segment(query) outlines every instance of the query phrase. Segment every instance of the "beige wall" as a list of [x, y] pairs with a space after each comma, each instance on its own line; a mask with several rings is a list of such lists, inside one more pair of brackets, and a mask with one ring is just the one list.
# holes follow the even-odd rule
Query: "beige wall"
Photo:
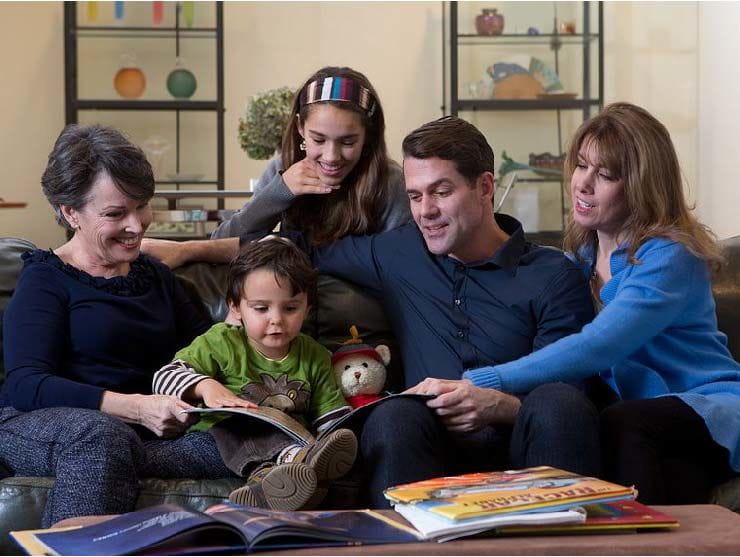
[[0, 167], [2, 171], [0, 182], [0, 196], [8, 201], [27, 201], [27, 209], [0, 209], [0, 236], [21, 236], [45, 247], [59, 244], [63, 239], [63, 232], [54, 222], [52, 212], [41, 192], [40, 181], [46, 158], [64, 121], [63, 19], [61, 2], [46, 2], [32, 3], [9, 2], [0, 4], [0, 18], [4, 28], [0, 36], [0, 71], [2, 75], [0, 90]]
[[[327, 64], [348, 64], [366, 73], [378, 90], [386, 111], [390, 152], [398, 159], [402, 137], [417, 125], [441, 115], [441, 10], [439, 2], [226, 2], [225, 7], [226, 157], [226, 187], [240, 188], [260, 174], [265, 162], [248, 160], [236, 141], [237, 120], [249, 95], [281, 85], [298, 86], [314, 69]], [[722, 236], [740, 233], [734, 211], [739, 199], [734, 183], [739, 163], [734, 153], [738, 144], [740, 79], [732, 57], [740, 45], [732, 25], [739, 20], [739, 3], [651, 2], [606, 2], [605, 7], [606, 74], [606, 101], [628, 100], [645, 106], [667, 124], [679, 151], [692, 198], [697, 200], [700, 215]], [[0, 210], [0, 235], [20, 235], [42, 246], [57, 245], [63, 238], [40, 191], [39, 180], [47, 154], [64, 121], [62, 2], [0, 3], [0, 16], [6, 27], [0, 38], [3, 80], [0, 90], [0, 159], [4, 173], [0, 188], [0, 198], [28, 201], [27, 210]]]
[[722, 238], [740, 234], [740, 219], [737, 214], [740, 207], [740, 157], [738, 153], [740, 149], [740, 72], [737, 67], [737, 56], [740, 51], [740, 36], [737, 29], [740, 18], [740, 2], [701, 2], [699, 6], [699, 50], [700, 62], [698, 102], [698, 117], [699, 121], [697, 159], [699, 182], [697, 202], [697, 211], [701, 219], [712, 227], [718, 236]]
[[606, 2], [605, 7], [605, 64], [608, 70], [605, 74], [605, 102], [626, 101], [643, 106], [665, 124], [672, 136], [686, 180], [687, 194], [690, 198], [696, 198], [697, 180], [696, 159], [698, 120], [696, 109], [698, 90], [698, 33], [697, 22], [698, 8], [696, 2]]

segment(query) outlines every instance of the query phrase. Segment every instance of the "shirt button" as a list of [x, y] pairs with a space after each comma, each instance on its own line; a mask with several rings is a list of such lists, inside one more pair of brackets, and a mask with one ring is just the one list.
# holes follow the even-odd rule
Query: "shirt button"
[[461, 299], [455, 299], [454, 302], [456, 306], [460, 306], [461, 304]]
[[457, 333], [457, 337], [462, 339], [463, 337], [464, 339], [465, 334], [463, 330], [458, 330]]

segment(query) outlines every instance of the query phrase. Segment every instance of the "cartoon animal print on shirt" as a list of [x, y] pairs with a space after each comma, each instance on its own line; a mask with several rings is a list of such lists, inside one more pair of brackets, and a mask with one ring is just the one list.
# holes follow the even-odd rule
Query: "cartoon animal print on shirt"
[[261, 406], [269, 406], [283, 411], [289, 414], [307, 414], [311, 392], [305, 381], [297, 380], [290, 380], [287, 374], [280, 375], [277, 379], [267, 374], [260, 374], [261, 383], [253, 382], [246, 385], [241, 390], [240, 397], [253, 402]]

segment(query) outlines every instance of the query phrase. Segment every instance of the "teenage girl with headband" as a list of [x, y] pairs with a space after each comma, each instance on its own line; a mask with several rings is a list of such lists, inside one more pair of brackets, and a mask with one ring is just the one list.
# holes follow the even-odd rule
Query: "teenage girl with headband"
[[330, 243], [348, 234], [367, 234], [392, 229], [409, 221], [410, 217], [401, 168], [389, 159], [384, 136], [385, 127], [383, 110], [374, 88], [363, 74], [349, 68], [325, 67], [313, 74], [304, 84], [294, 98], [289, 122], [284, 134], [281, 157], [273, 160], [255, 189], [255, 195], [247, 205], [214, 232], [213, 238], [236, 236], [244, 233], [272, 229], [282, 217], [282, 226], [306, 232], [316, 245]]
[[390, 230], [411, 221], [401, 167], [389, 158], [384, 137], [385, 129], [383, 109], [374, 88], [363, 74], [347, 67], [325, 67], [313, 74], [300, 89], [294, 98], [289, 123], [285, 131], [280, 158], [273, 159], [256, 186], [254, 195], [244, 207], [217, 228], [210, 241], [173, 242], [162, 240], [146, 240], [143, 249], [173, 267], [192, 261], [226, 262], [232, 259], [239, 250], [238, 235], [270, 230], [280, 221], [282, 228], [303, 231], [315, 245], [328, 244], [344, 236], [368, 234]]

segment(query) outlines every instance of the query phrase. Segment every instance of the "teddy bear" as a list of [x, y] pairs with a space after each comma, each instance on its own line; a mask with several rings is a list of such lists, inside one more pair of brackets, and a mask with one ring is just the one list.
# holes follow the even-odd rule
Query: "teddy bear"
[[357, 408], [383, 398], [381, 394], [386, 378], [386, 367], [390, 361], [390, 350], [388, 346], [381, 344], [375, 347], [365, 344], [359, 336], [357, 329], [354, 325], [349, 329], [352, 337], [336, 350], [332, 356], [331, 361], [337, 383], [350, 406]]

